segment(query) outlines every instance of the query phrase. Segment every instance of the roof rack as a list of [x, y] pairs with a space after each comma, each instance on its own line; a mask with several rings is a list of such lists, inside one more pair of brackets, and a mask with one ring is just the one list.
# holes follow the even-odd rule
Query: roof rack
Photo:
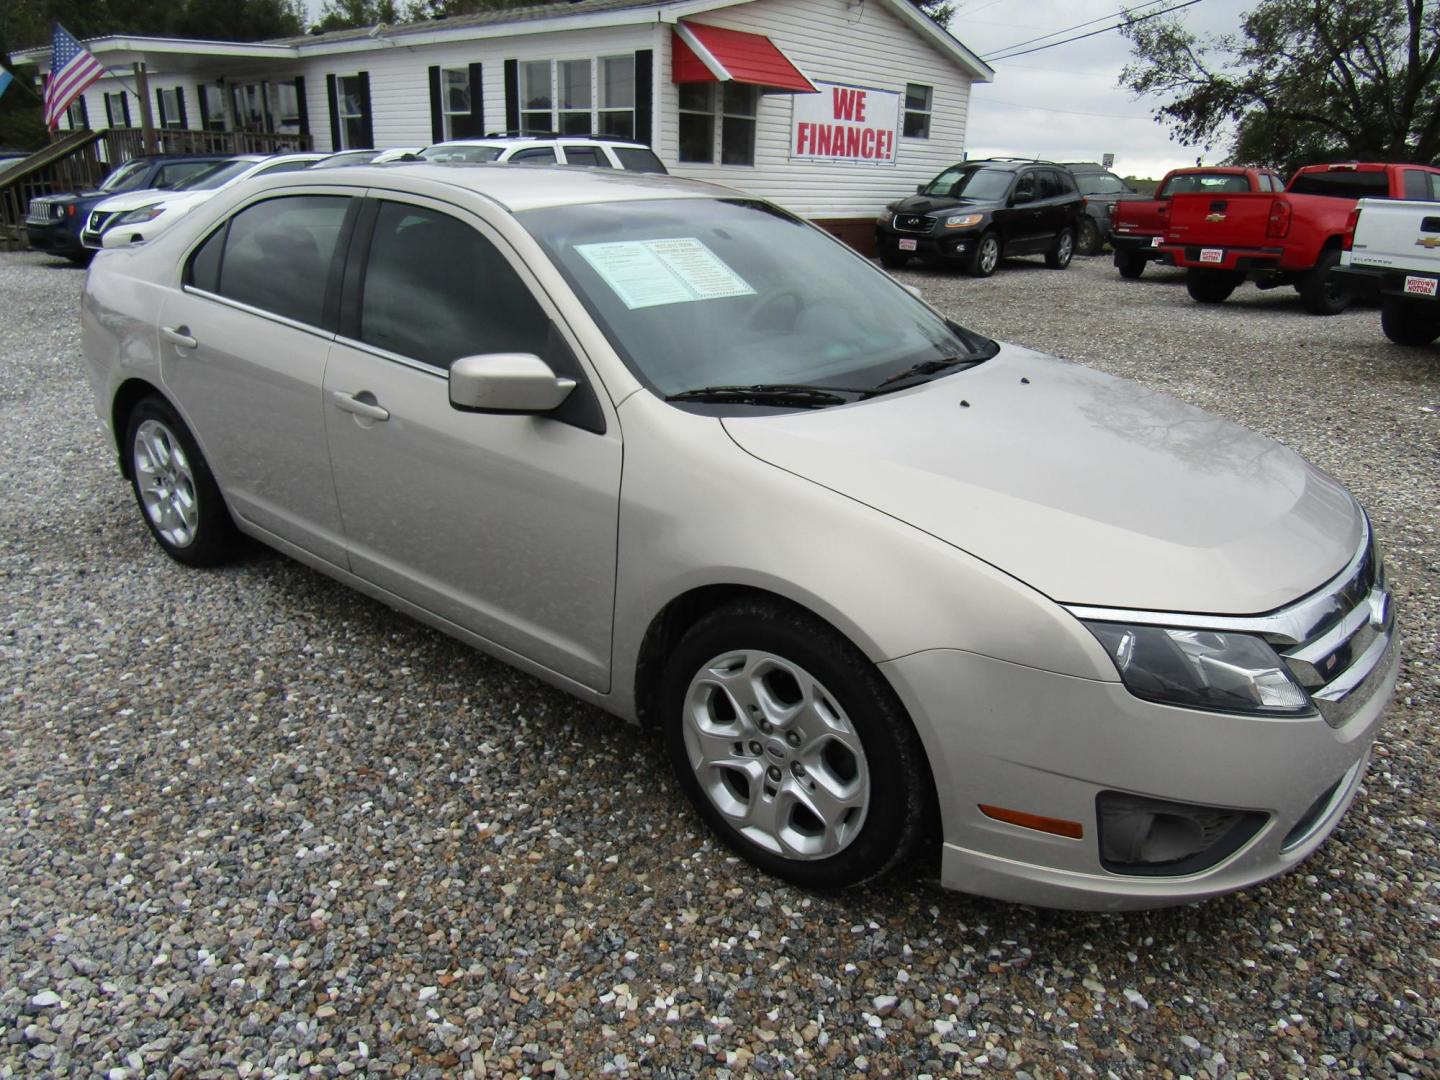
[[968, 159], [973, 161], [983, 160], [1013, 162], [1023, 162], [1050, 165], [1058, 164], [1056, 162], [1035, 157], [1010, 156], [998, 155], [991, 155], [983, 159]]
[[602, 142], [634, 143], [638, 145], [645, 145], [633, 137], [593, 133], [561, 133], [553, 131], [523, 129], [499, 132], [487, 132], [483, 138], [521, 138], [525, 137], [549, 139], [581, 139]]

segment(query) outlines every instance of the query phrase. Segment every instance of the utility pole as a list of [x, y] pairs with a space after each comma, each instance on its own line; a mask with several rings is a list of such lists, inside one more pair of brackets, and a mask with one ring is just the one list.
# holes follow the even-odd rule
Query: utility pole
[[142, 139], [142, 146], [146, 154], [153, 154], [157, 151], [156, 136], [152, 114], [146, 68], [143, 63], [135, 62], [133, 68], [140, 111]]

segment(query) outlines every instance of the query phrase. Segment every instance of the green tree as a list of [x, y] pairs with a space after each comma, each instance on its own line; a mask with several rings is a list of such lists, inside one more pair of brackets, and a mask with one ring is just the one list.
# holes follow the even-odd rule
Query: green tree
[[1440, 162], [1440, 0], [1263, 0], [1241, 20], [1238, 34], [1197, 36], [1178, 17], [1132, 23], [1121, 31], [1132, 44], [1132, 61], [1121, 74], [1120, 83], [1137, 94], [1169, 98], [1154, 114], [1180, 142], [1212, 147], [1228, 136], [1232, 162], [1288, 168], [1311, 161], [1357, 159]]
[[311, 32], [317, 33], [371, 26], [382, 23], [393, 25], [410, 20], [411, 14], [396, 0], [326, 0], [317, 23], [311, 27]]

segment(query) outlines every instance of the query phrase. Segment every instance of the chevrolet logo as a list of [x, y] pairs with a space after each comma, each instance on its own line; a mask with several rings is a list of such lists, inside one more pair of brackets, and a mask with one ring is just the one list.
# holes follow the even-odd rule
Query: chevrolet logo
[[1422, 237], [1416, 240], [1416, 246], [1420, 246], [1424, 248], [1432, 250], [1440, 246], [1440, 238], [1434, 237]]
[[1206, 220], [1211, 223], [1218, 223], [1224, 221], [1226, 218], [1226, 214], [1221, 212], [1215, 212], [1207, 215]]

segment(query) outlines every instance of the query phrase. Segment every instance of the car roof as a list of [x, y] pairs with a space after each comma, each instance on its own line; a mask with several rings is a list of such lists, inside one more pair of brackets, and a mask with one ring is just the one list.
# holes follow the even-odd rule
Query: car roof
[[[624, 170], [486, 163], [401, 162], [366, 164], [326, 172], [324, 183], [383, 188], [404, 187], [404, 180], [411, 178], [442, 184], [478, 194], [514, 212], [547, 207], [670, 198], [754, 198], [719, 185], [660, 174]], [[301, 186], [318, 182], [307, 169], [259, 178], [268, 187]]]
[[981, 159], [969, 159], [955, 163], [946, 169], [973, 167], [980, 167], [999, 170], [1016, 170], [1028, 166], [1053, 166], [1057, 163], [1042, 159], [998, 157]]
[[649, 149], [646, 144], [633, 140], [606, 137], [602, 138], [591, 135], [555, 135], [528, 134], [524, 135], [494, 135], [470, 138], [446, 140], [431, 146], [495, 146], [504, 147], [522, 143], [547, 143], [560, 142], [642, 148]]

